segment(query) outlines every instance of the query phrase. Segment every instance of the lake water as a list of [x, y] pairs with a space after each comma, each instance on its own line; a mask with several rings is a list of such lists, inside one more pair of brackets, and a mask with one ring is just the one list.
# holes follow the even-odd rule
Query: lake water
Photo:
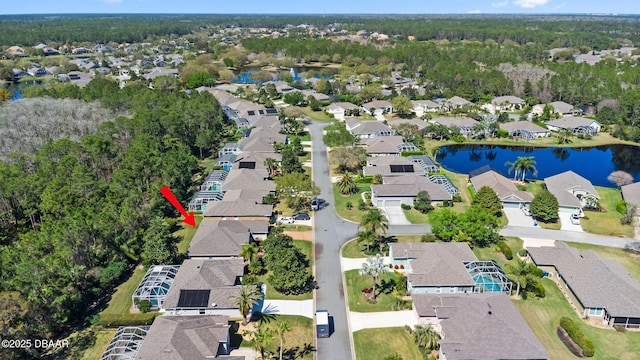
[[513, 162], [520, 156], [533, 156], [536, 162], [537, 176], [527, 173], [527, 179], [542, 179], [566, 171], [571, 170], [588, 179], [596, 186], [615, 187], [607, 179], [608, 174], [616, 170], [622, 170], [631, 174], [637, 183], [640, 179], [640, 147], [625, 145], [611, 145], [582, 148], [545, 148], [525, 146], [466, 145], [443, 146], [435, 159], [446, 169], [458, 173], [467, 174], [471, 171], [487, 164], [508, 177], [513, 177], [513, 173], [508, 172], [509, 166], [504, 164], [509, 161]]
[[[261, 67], [245, 67], [242, 72], [235, 75], [232, 81], [234, 83], [247, 83], [252, 84], [256, 82], [250, 79], [250, 74], [261, 70]], [[288, 71], [292, 76], [294, 81], [304, 80], [300, 75], [300, 74], [312, 69], [317, 70], [321, 68], [301, 67], [294, 67]], [[280, 79], [278, 75], [280, 71], [287, 72], [287, 70], [283, 69], [276, 72], [274, 71], [271, 72], [275, 75], [274, 81], [279, 81]], [[317, 75], [313, 77], [320, 78], [330, 78], [330, 76], [323, 76]]]

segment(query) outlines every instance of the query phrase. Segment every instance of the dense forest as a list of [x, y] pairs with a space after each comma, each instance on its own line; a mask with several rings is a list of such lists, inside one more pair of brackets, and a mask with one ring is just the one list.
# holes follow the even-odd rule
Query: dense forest
[[132, 85], [121, 90], [107, 79], [96, 79], [80, 92], [89, 101], [99, 101], [112, 111], [125, 109], [133, 116], [121, 117], [100, 124], [95, 133], [85, 135], [77, 141], [62, 139], [48, 143], [35, 153], [14, 153], [8, 162], [0, 162], [0, 305], [0, 326], [4, 338], [24, 339], [56, 336], [87, 315], [98, 301], [120, 281], [120, 276], [138, 262], [159, 263], [178, 261], [175, 241], [170, 235], [176, 225], [161, 219], [177, 215], [157, 190], [167, 184], [181, 201], [188, 199], [194, 174], [199, 173], [198, 160], [201, 150], [198, 143], [207, 143], [204, 154], [234, 134], [224, 122], [220, 106], [210, 94], [173, 92]]

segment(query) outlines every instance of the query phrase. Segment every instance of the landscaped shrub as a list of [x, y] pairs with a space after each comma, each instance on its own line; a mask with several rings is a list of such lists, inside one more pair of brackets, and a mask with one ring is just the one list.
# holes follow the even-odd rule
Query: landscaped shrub
[[499, 249], [505, 256], [507, 260], [512, 260], [513, 258], [513, 256], [511, 248], [503, 241], [499, 241], [497, 244], [497, 246]]
[[150, 312], [143, 314], [102, 314], [100, 317], [100, 324], [105, 327], [113, 328], [114, 327], [125, 326], [144, 325], [148, 325], [152, 324], [156, 316], [161, 314], [157, 312]]
[[526, 257], [527, 255], [527, 250], [524, 248], [523, 248], [518, 251], [518, 255], [521, 257]]
[[544, 298], [546, 295], [546, 291], [544, 287], [540, 281], [536, 280], [535, 289], [535, 293], [536, 297], [540, 298]]
[[358, 206], [358, 210], [363, 211], [367, 210], [367, 205], [363, 199], [359, 199]]
[[242, 276], [242, 285], [253, 285], [258, 283], [257, 276], [253, 274], [246, 274]]
[[368, 184], [372, 183], [373, 177], [374, 176], [358, 176], [354, 178], [354, 179], [356, 183], [364, 183]]
[[411, 206], [407, 204], [403, 204], [405, 203], [401, 204], [401, 208], [404, 210], [411, 210]]
[[350, 210], [354, 207], [353, 206], [352, 202], [349, 201], [348, 203], [347, 201], [345, 205], [348, 210]]
[[436, 236], [432, 233], [426, 233], [421, 236], [421, 242], [435, 242], [438, 240]]
[[424, 151], [418, 150], [420, 151], [403, 151], [401, 154], [402, 157], [406, 157], [414, 155], [423, 155], [425, 154]]
[[452, 201], [455, 202], [462, 202], [462, 196], [459, 194], [454, 194], [452, 197]]
[[151, 309], [152, 304], [151, 301], [147, 300], [145, 300], [135, 299], [134, 302], [136, 306], [140, 311], [142, 313], [148, 313]]
[[573, 320], [567, 317], [562, 317], [560, 320], [560, 325], [567, 333], [571, 338], [582, 350], [584, 356], [589, 357], [593, 357], [595, 352], [595, 347], [592, 341], [584, 335], [584, 334]]
[[623, 215], [626, 214], [627, 206], [626, 202], [624, 200], [620, 200], [616, 205], [616, 211], [619, 213]]

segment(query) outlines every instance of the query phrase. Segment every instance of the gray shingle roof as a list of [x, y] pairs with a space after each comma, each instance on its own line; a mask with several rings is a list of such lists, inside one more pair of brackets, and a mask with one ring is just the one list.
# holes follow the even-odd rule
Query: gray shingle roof
[[640, 207], [640, 181], [629, 185], [622, 186], [622, 195], [624, 199], [627, 203], [630, 203]]
[[383, 196], [399, 196], [414, 197], [421, 191], [427, 191], [429, 194], [432, 201], [452, 200], [452, 196], [444, 188], [441, 184], [436, 184], [432, 182], [426, 177], [417, 175], [400, 175], [402, 176], [384, 178], [383, 184], [375, 184], [371, 185], [372, 193], [374, 193], [376, 197]]
[[597, 121], [592, 119], [581, 117], [570, 116], [566, 116], [561, 118], [546, 122], [547, 125], [565, 129], [572, 129], [583, 126], [590, 126], [595, 123], [595, 124], [600, 125]]
[[577, 207], [582, 207], [580, 200], [572, 193], [575, 191], [585, 191], [599, 199], [599, 195], [589, 180], [572, 171], [567, 171], [544, 179], [547, 188], [557, 199], [560, 206]]
[[381, 136], [383, 137], [378, 137], [362, 139], [359, 142], [364, 145], [367, 149], [367, 153], [374, 154], [399, 154], [397, 146], [403, 143], [403, 140], [401, 136]]
[[603, 260], [593, 251], [582, 252], [568, 246], [562, 242], [556, 242], [556, 247], [529, 248], [528, 251], [531, 257], [538, 266], [545, 265], [551, 265], [555, 267], [584, 307], [604, 307], [608, 313], [614, 317], [640, 317], [640, 284], [619, 262], [612, 260]]
[[408, 280], [414, 286], [461, 286], [465, 285], [472, 286], [475, 284], [465, 267], [464, 262], [478, 261], [476, 257], [466, 243], [460, 243], [452, 242], [450, 243], [395, 243], [389, 244], [394, 258], [404, 258], [406, 253], [410, 259], [413, 258], [410, 262], [411, 271], [408, 275]]
[[491, 100], [492, 105], [501, 105], [505, 103], [510, 104], [523, 104], [524, 100], [516, 96], [500, 96]]
[[209, 203], [204, 214], [205, 217], [264, 217], [266, 218], [270, 217], [273, 211], [273, 205], [259, 204], [249, 201], [216, 201], [218, 202]]
[[534, 133], [549, 133], [549, 130], [545, 129], [538, 125], [528, 121], [517, 121], [513, 122], [502, 123], [498, 126], [503, 130], [508, 131], [510, 134], [517, 131], [525, 130]]
[[159, 316], [155, 320], [141, 346], [136, 358], [138, 360], [186, 360], [212, 358], [218, 356], [219, 344], [228, 342], [229, 333], [228, 316]]
[[244, 221], [234, 220], [225, 220], [221, 221], [204, 219], [199, 225], [189, 246], [188, 252], [189, 256], [193, 257], [204, 256], [202, 257], [213, 256], [235, 256], [240, 252], [242, 245], [247, 244], [251, 241], [251, 236], [250, 229]]
[[480, 294], [418, 294], [412, 296], [414, 306], [419, 315], [432, 317], [437, 314], [442, 329], [441, 352], [448, 360], [481, 359], [548, 359], [549, 355], [518, 311], [510, 300], [508, 295], [499, 293], [482, 293]]
[[467, 117], [438, 117], [429, 121], [435, 123], [446, 126], [469, 127], [473, 127], [479, 122], [474, 119]]
[[181, 290], [211, 290], [207, 304], [217, 303], [216, 308], [228, 309], [237, 308], [233, 303], [230, 297], [238, 291], [239, 278], [243, 275], [244, 267], [244, 260], [241, 258], [220, 258], [216, 259], [186, 259], [182, 264], [167, 295], [163, 307], [166, 309], [176, 308], [178, 304]]
[[265, 171], [258, 171], [251, 169], [234, 169], [229, 172], [224, 183], [223, 182], [222, 190], [249, 189], [271, 191], [275, 191], [276, 187], [275, 183], [267, 179]]
[[533, 194], [525, 191], [518, 190], [511, 180], [492, 170], [490, 170], [470, 178], [470, 180], [475, 190], [479, 191], [483, 186], [487, 186], [496, 192], [500, 200], [504, 202], [516, 202], [520, 201], [525, 202], [531, 202], [533, 199]]

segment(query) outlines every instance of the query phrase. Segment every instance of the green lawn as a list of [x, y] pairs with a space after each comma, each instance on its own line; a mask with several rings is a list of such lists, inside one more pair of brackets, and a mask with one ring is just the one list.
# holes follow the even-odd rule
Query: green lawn
[[604, 211], [600, 212], [585, 211], [585, 216], [581, 221], [582, 227], [586, 228], [588, 232], [599, 234], [619, 236], [620, 235], [627, 237], [633, 237], [633, 225], [622, 225], [620, 222], [621, 214], [616, 211], [616, 205], [621, 199], [621, 195], [619, 190], [614, 188], [598, 187], [594, 187], [600, 196], [599, 204]]
[[590, 326], [583, 322], [576, 314], [555, 284], [550, 279], [542, 279], [546, 292], [546, 297], [542, 299], [515, 300], [514, 303], [533, 331], [549, 353], [552, 359], [577, 359], [566, 348], [556, 335], [556, 329], [562, 316], [570, 317], [576, 322], [585, 335], [593, 341], [595, 346], [595, 355], [592, 359], [596, 360], [607, 359], [615, 359], [626, 360], [637, 359], [640, 352], [640, 332], [629, 332], [623, 333], [608, 329], [603, 329]]
[[[267, 273], [258, 277], [258, 281], [266, 284], [267, 288], [266, 294], [265, 298], [273, 300], [307, 300], [313, 298], [313, 294], [311, 291], [303, 294], [297, 295], [288, 295], [281, 293], [271, 286], [267, 279], [269, 278], [270, 272]], [[311, 265], [312, 259], [312, 242], [304, 240], [294, 240], [294, 245], [299, 248], [306, 257]]]
[[332, 116], [323, 111], [313, 111], [308, 107], [304, 107], [306, 108], [303, 108], [305, 114], [310, 118], [315, 121], [324, 122], [332, 122], [337, 120]]
[[313, 228], [311, 226], [303, 225], [290, 224], [286, 225], [281, 225], [282, 228], [286, 231], [311, 231]]
[[132, 306], [132, 296], [135, 290], [146, 273], [147, 269], [143, 267], [137, 267], [127, 281], [118, 286], [112, 296], [107, 308], [101, 313], [106, 314], [115, 314], [113, 315], [129, 314]]
[[[284, 321], [290, 324], [292, 331], [285, 333], [284, 340], [284, 354], [283, 358], [288, 359], [313, 359], [315, 350], [314, 346], [313, 321], [312, 319], [300, 316], [282, 315], [276, 315], [275, 317], [261, 326], [265, 326], [274, 330], [278, 323]], [[279, 353], [280, 342], [276, 335], [274, 341], [265, 347], [266, 351], [276, 355], [275, 359]], [[241, 343], [236, 342], [232, 345], [246, 347], [253, 347], [253, 343], [246, 339], [242, 339]], [[234, 338], [238, 339], [241, 337], [235, 336]]]
[[200, 214], [195, 215], [196, 227], [192, 227], [183, 223], [181, 223], [182, 228], [174, 233], [173, 235], [180, 239], [177, 245], [179, 255], [180, 254], [186, 254], [190, 243], [197, 229], [197, 227], [202, 221], [204, 217]]
[[[348, 220], [353, 221], [359, 223], [362, 217], [366, 212], [358, 210], [359, 200], [362, 198], [361, 195], [362, 192], [369, 192], [371, 188], [370, 184], [358, 184], [359, 192], [355, 194], [349, 196], [345, 196], [341, 195], [337, 189], [336, 184], [333, 184], [334, 202], [336, 210], [339, 216]], [[346, 205], [347, 202], [351, 202], [353, 206], [352, 210], [347, 210]]]
[[397, 327], [395, 328], [386, 328], [364, 329], [353, 333], [354, 344], [357, 360], [382, 359], [395, 353], [400, 354], [403, 360], [422, 360], [423, 358], [411, 335], [405, 332], [403, 328]]
[[429, 223], [429, 219], [428, 214], [424, 214], [414, 209], [409, 209], [411, 210], [403, 210], [404, 214], [408, 221], [412, 224], [427, 224]]
[[84, 360], [95, 360], [100, 359], [104, 351], [112, 339], [118, 329], [107, 329], [96, 332], [96, 337], [95, 344], [91, 347], [86, 350], [83, 355], [81, 359]]
[[[373, 280], [371, 276], [361, 276], [358, 269], [345, 271], [344, 275], [346, 280], [348, 296], [349, 310], [357, 312], [370, 312], [393, 311], [397, 304], [397, 300], [392, 294], [392, 286], [388, 285], [391, 280], [396, 279], [400, 276], [393, 272], [389, 272], [384, 274], [378, 278], [378, 284], [376, 289], [377, 295], [377, 301], [371, 304], [361, 293], [362, 289], [373, 287]], [[410, 301], [407, 305], [409, 309], [411, 308]]]
[[[503, 268], [506, 263], [508, 262], [502, 253], [495, 250], [496, 246], [485, 247], [484, 248], [478, 247], [474, 247], [472, 250], [476, 256], [480, 260], [495, 260]], [[523, 242], [520, 238], [510, 237], [506, 237], [504, 240], [507, 245], [511, 248], [513, 254], [514, 260], [517, 259], [517, 254], [519, 250], [523, 248]]]

